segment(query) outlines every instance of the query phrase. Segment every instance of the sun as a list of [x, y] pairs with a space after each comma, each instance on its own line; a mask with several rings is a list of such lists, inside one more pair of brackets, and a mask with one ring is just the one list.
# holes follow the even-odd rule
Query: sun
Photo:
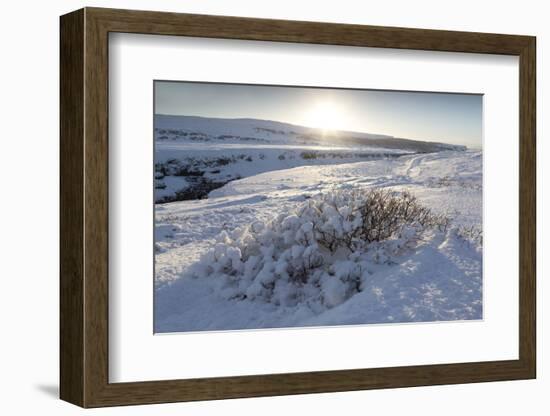
[[328, 131], [342, 129], [345, 119], [345, 114], [339, 106], [332, 102], [327, 101], [325, 102], [319, 102], [314, 104], [304, 115], [304, 124], [311, 127], [318, 128]]

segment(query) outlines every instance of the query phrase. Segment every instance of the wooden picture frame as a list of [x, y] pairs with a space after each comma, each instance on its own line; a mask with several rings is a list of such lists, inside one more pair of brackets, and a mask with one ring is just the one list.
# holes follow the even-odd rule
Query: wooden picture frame
[[[62, 16], [60, 21], [61, 39], [61, 74], [60, 109], [61, 155], [60, 332], [60, 395], [62, 399], [83, 407], [92, 407], [343, 391], [508, 380], [530, 379], [536, 376], [536, 312], [535, 267], [536, 237], [535, 64], [536, 43], [534, 37], [524, 36], [276, 20], [92, 8], [86, 8]], [[122, 383], [110, 383], [108, 377], [108, 170], [108, 35], [112, 32], [356, 46], [509, 55], [518, 56], [520, 69], [519, 114], [520, 199], [519, 308], [519, 360], [514, 360], [297, 373]]]

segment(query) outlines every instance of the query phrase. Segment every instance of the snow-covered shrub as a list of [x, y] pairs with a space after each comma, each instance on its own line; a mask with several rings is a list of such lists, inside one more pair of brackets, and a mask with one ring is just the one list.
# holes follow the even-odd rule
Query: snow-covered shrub
[[345, 192], [338, 192], [326, 194], [321, 197], [322, 209], [322, 219], [326, 219], [325, 224], [314, 224], [319, 236], [319, 242], [332, 251], [343, 245], [349, 249], [355, 251], [375, 241], [382, 241], [388, 239], [405, 226], [436, 227], [444, 231], [450, 222], [445, 215], [436, 215], [428, 208], [421, 205], [415, 196], [408, 192], [397, 193], [384, 190], [371, 190], [367, 192], [359, 190]]
[[483, 240], [483, 232], [481, 226], [466, 226], [458, 227], [455, 231], [456, 235], [462, 239], [467, 241], [474, 245], [480, 252], [482, 250]]
[[436, 215], [420, 204], [414, 196], [407, 192], [401, 193], [379, 190], [335, 190], [331, 192], [312, 197], [288, 212], [281, 213], [267, 223], [259, 221], [230, 232], [223, 231], [218, 237], [215, 247], [204, 255], [194, 269], [195, 276], [212, 278], [223, 296], [233, 299], [261, 300], [279, 305], [291, 306], [304, 301], [316, 303], [325, 307], [334, 307], [361, 291], [370, 273], [370, 269], [378, 264], [391, 262], [392, 258], [415, 245], [424, 231], [435, 228], [444, 228], [448, 225], [446, 217]]

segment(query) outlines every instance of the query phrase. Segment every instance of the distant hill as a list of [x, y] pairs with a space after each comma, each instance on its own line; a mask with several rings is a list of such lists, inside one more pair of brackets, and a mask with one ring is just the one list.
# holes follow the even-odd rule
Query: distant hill
[[347, 131], [333, 131], [328, 134], [324, 130], [275, 121], [244, 118], [238, 119], [211, 118], [192, 116], [168, 115], [155, 115], [155, 131], [157, 140], [183, 140], [200, 141], [253, 142], [269, 144], [306, 145], [324, 145], [347, 146], [353, 147], [364, 146], [387, 149], [397, 149], [411, 151], [419, 153], [428, 153], [449, 150], [466, 150], [466, 146], [399, 138], [386, 135]]

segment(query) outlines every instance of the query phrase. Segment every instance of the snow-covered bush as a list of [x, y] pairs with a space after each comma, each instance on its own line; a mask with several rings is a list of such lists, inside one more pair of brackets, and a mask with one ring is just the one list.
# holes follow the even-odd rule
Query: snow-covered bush
[[455, 228], [455, 234], [461, 239], [469, 242], [480, 252], [482, 251], [483, 241], [483, 231], [481, 227], [472, 225], [470, 226], [463, 226]]
[[408, 192], [396, 193], [383, 190], [371, 190], [367, 192], [359, 190], [344, 192], [336, 192], [321, 196], [322, 224], [315, 223], [315, 228], [318, 233], [319, 242], [332, 251], [343, 245], [352, 251], [356, 251], [373, 242], [387, 240], [405, 226], [436, 227], [444, 231], [450, 222], [446, 216], [433, 214], [430, 209], [421, 205], [415, 196]]
[[279, 305], [292, 306], [305, 301], [325, 307], [334, 307], [363, 289], [373, 266], [391, 262], [391, 258], [416, 245], [424, 232], [436, 228], [444, 231], [448, 224], [447, 217], [433, 214], [429, 209], [422, 206], [412, 194], [377, 190], [335, 190], [329, 193], [320, 194], [305, 201], [290, 211], [282, 213], [268, 222], [257, 222], [219, 235], [215, 247], [204, 255], [194, 269], [195, 276], [213, 279], [219, 293], [228, 298], [235, 299], [261, 300]]

